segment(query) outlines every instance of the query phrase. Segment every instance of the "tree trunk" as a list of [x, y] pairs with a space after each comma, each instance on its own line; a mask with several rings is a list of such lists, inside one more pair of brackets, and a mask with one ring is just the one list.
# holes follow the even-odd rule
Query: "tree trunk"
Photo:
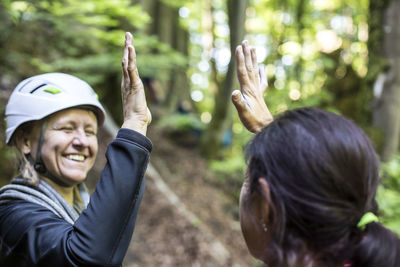
[[[171, 74], [172, 79], [170, 81], [165, 105], [169, 113], [176, 111], [178, 107], [180, 107], [187, 111], [191, 111], [192, 107], [190, 95], [190, 85], [188, 80], [186, 70], [187, 72], [188, 65], [186, 64], [185, 66], [173, 70]], [[181, 53], [186, 57], [188, 57], [188, 50], [189, 34], [186, 29], [182, 28], [179, 24], [179, 17], [177, 9], [176, 12], [176, 17], [172, 26], [174, 33], [174, 38], [170, 45], [176, 50]]]
[[[186, 29], [182, 28], [179, 23], [179, 10], [159, 0], [141, 0], [142, 8], [151, 16], [152, 22], [146, 27], [146, 34], [151, 35], [156, 35], [159, 41], [170, 46], [170, 47], [188, 57], [188, 50], [189, 34]], [[169, 70], [168, 80], [163, 80], [159, 81], [164, 92], [165, 97], [162, 108], [162, 113], [165, 114], [165, 112], [169, 114], [175, 112], [182, 103], [186, 103], [186, 106], [191, 106], [190, 95], [190, 85], [186, 75], [187, 65], [185, 66]], [[155, 79], [158, 77], [148, 77], [151, 79]]]
[[145, 33], [148, 35], [155, 35], [157, 31], [158, 20], [159, 16], [158, 17], [157, 9], [158, 1], [156, 0], [140, 0], [140, 4], [143, 10], [151, 17], [151, 22], [145, 26]]
[[217, 155], [222, 142], [222, 138], [224, 133], [231, 124], [231, 113], [232, 107], [230, 97], [235, 85], [236, 77], [236, 69], [235, 52], [236, 46], [240, 43], [244, 36], [244, 27], [246, 15], [246, 9], [248, 5], [248, 0], [227, 0], [228, 12], [228, 16], [230, 32], [230, 42], [231, 58], [226, 76], [222, 88], [219, 88], [215, 97], [215, 104], [212, 119], [203, 137], [202, 144], [202, 151], [207, 158], [215, 158]]
[[399, 14], [400, 6], [400, 0], [392, 0], [384, 10], [383, 17], [383, 29], [382, 56], [388, 61], [388, 67], [384, 73], [382, 73], [380, 77], [383, 82], [380, 89], [377, 83], [374, 89], [376, 98], [373, 111], [373, 124], [382, 131], [384, 138], [383, 147], [380, 154], [383, 161], [387, 161], [398, 151], [400, 135], [400, 44], [400, 18]]

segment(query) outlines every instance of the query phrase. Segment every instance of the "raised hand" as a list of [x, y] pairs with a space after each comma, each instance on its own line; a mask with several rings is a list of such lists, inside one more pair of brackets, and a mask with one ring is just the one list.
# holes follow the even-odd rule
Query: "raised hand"
[[151, 120], [151, 114], [147, 106], [143, 84], [139, 76], [139, 75], [136, 63], [136, 55], [133, 43], [133, 36], [127, 31], [125, 38], [125, 45], [122, 60], [122, 68], [123, 76], [121, 86], [122, 100], [124, 121], [122, 127], [123, 128], [128, 128], [139, 132], [144, 135], [146, 135], [147, 127]]
[[241, 121], [250, 132], [256, 133], [273, 121], [273, 118], [264, 100], [263, 95], [267, 87], [267, 82], [264, 71], [264, 68], [259, 68], [257, 62], [255, 48], [249, 47], [247, 41], [243, 41], [236, 49], [237, 69], [237, 74], [241, 89], [233, 91], [232, 96], [232, 101], [236, 108]]

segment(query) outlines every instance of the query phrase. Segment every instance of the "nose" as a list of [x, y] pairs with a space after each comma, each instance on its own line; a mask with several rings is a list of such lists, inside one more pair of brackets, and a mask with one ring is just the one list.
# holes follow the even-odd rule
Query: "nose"
[[89, 141], [88, 137], [83, 129], [78, 129], [75, 133], [72, 143], [74, 146], [85, 147], [89, 146]]

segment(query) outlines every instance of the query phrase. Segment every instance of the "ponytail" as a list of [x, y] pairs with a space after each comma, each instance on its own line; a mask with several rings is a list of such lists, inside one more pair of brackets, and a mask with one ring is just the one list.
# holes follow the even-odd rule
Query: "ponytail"
[[396, 235], [379, 223], [374, 222], [367, 224], [364, 237], [356, 247], [352, 258], [350, 262], [352, 267], [400, 267], [400, 241]]

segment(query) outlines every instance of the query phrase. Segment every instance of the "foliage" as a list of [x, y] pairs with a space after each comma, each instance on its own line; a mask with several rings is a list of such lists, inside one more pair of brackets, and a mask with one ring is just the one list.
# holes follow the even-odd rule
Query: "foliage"
[[[247, 131], [244, 127], [240, 122], [234, 122], [232, 129], [233, 134], [232, 141], [232, 145], [227, 147], [223, 151], [222, 156], [218, 159], [212, 160], [209, 165], [211, 169], [217, 173], [219, 178], [218, 181], [214, 181], [222, 188], [224, 188], [227, 193], [234, 201], [234, 203], [238, 203], [240, 194], [240, 189], [242, 185], [244, 180], [246, 167], [246, 163], [244, 159], [245, 149], [249, 140], [252, 138], [253, 134]], [[238, 211], [234, 209], [234, 214], [238, 212]]]
[[162, 0], [160, 1], [164, 3], [164, 4], [169, 5], [169, 6], [179, 8], [191, 2], [194, 2], [194, 0]]
[[[0, 187], [8, 183], [9, 183], [10, 179], [16, 175], [16, 167], [15, 160], [16, 158], [15, 151], [11, 149], [6, 145], [4, 141], [0, 143], [0, 159], [1, 165], [0, 180]], [[0, 120], [4, 122], [4, 108], [0, 106]], [[5, 126], [3, 122], [0, 126], [0, 136], [4, 137], [3, 136], [4, 131], [5, 133]], [[5, 140], [5, 137], [1, 139]]]
[[127, 0], [89, 0], [85, 1], [67, 0], [14, 1], [1, 0], [0, 9], [3, 15], [0, 20], [2, 35], [0, 39], [0, 59], [3, 78], [9, 77], [18, 81], [25, 77], [44, 72], [66, 72], [77, 76], [89, 82], [98, 92], [100, 97], [116, 118], [120, 118], [120, 99], [118, 86], [120, 77], [120, 67], [125, 31], [134, 31], [136, 50], [139, 55], [138, 66], [143, 76], [157, 77], [162, 79], [168, 69], [186, 64], [186, 59], [167, 45], [160, 43], [156, 38], [138, 33], [152, 19], [142, 10], [140, 5], [133, 5]]
[[[266, 64], [270, 87], [268, 96], [270, 106], [273, 112], [278, 112], [298, 106], [322, 106], [328, 108], [336, 106], [341, 100], [337, 95], [341, 88], [348, 90], [345, 94], [352, 95], [353, 87], [343, 86], [353, 79], [357, 84], [367, 73], [367, 54], [368, 26], [367, 22], [368, 6], [368, 1], [355, 2], [342, 0], [334, 1], [296, 1], [254, 0], [246, 12], [247, 16], [246, 26], [247, 30], [246, 38], [257, 48], [259, 56], [258, 61]], [[202, 101], [208, 101], [209, 97], [214, 94], [214, 90], [208, 90], [212, 85], [210, 60], [216, 61], [218, 75], [223, 75], [226, 71], [229, 56], [227, 36], [229, 31], [224, 1], [213, 1], [212, 13], [214, 20], [214, 29], [202, 23], [199, 13], [193, 10], [189, 25], [202, 25], [191, 31], [193, 57], [191, 59], [196, 61], [192, 63], [193, 90], [200, 90], [205, 96], [197, 103], [202, 107]], [[199, 34], [206, 35], [213, 34], [215, 38], [211, 47], [209, 41], [200, 38]], [[352, 115], [347, 106], [340, 105], [342, 112]], [[197, 57], [199, 48], [207, 53], [201, 54], [201, 58]], [[197, 77], [210, 77], [208, 82]], [[197, 19], [200, 23], [193, 23]]]
[[200, 131], [204, 130], [204, 123], [203, 123], [193, 114], [183, 114], [177, 113], [167, 117], [162, 117], [158, 123], [159, 126], [163, 128], [168, 128], [173, 131], [188, 131], [193, 130]]
[[400, 188], [400, 155], [397, 155], [390, 161], [382, 164], [382, 169], [381, 173], [383, 178], [382, 183], [378, 191], [377, 199], [379, 204], [380, 210], [382, 214], [381, 222], [384, 224], [398, 235], [400, 236], [400, 197], [398, 189]]
[[182, 146], [193, 148], [196, 147], [199, 141], [199, 138], [204, 131], [205, 126], [196, 115], [188, 113], [175, 113], [168, 116], [161, 117], [157, 124], [163, 133], [169, 136], [169, 138], [176, 142], [177, 145]]
[[[253, 0], [246, 12], [246, 38], [257, 50], [259, 62], [265, 64], [269, 85], [266, 96], [267, 104], [274, 115], [289, 109], [305, 106], [318, 106], [351, 117], [370, 133], [370, 116], [371, 88], [362, 83], [368, 72], [368, 15], [369, 1], [336, 0], [332, 1], [311, 1], [293, 0], [289, 1], [267, 0]], [[229, 50], [229, 30], [226, 1], [222, 0], [213, 1], [188, 1], [183, 8], [190, 10], [189, 16], [185, 16], [180, 19], [189, 29], [191, 42], [189, 62], [191, 67], [188, 72], [192, 82], [191, 86], [192, 96], [199, 114], [204, 123], [209, 123], [212, 112], [215, 108], [214, 97], [221, 86], [221, 82], [226, 74], [228, 64], [231, 57]], [[220, 153], [226, 162], [231, 162], [230, 157], [239, 158], [244, 155], [241, 149], [227, 148], [227, 151]], [[233, 114], [233, 126], [240, 123], [237, 116]], [[232, 146], [240, 146], [244, 143], [232, 142]], [[239, 135], [235, 132], [232, 139], [237, 139]]]

